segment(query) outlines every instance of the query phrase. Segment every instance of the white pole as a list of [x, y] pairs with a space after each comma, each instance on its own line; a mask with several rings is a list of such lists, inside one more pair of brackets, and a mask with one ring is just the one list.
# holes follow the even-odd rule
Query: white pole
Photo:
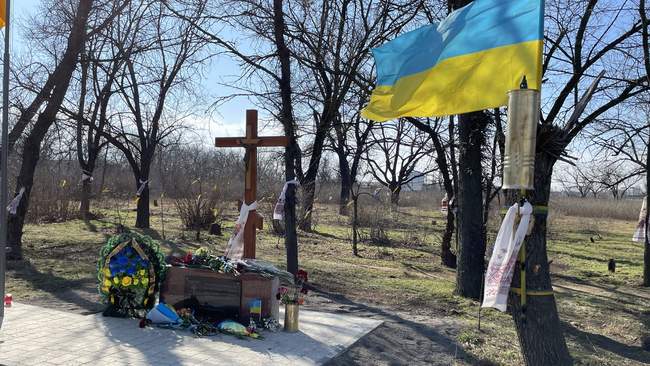
[[5, 285], [6, 263], [7, 231], [7, 221], [8, 217], [7, 213], [8, 189], [8, 154], [9, 104], [9, 74], [10, 70], [9, 66], [10, 62], [9, 49], [10, 27], [10, 8], [11, 0], [6, 0], [4, 44], [3, 73], [3, 99], [2, 122], [1, 145], [0, 170], [0, 301], [0, 329], [4, 319], [4, 307]]

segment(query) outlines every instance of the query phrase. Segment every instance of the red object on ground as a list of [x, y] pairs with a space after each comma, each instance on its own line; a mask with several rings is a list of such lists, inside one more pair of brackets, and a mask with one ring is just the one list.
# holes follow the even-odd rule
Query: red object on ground
[[12, 294], [6, 294], [4, 297], [4, 305], [7, 307], [11, 307], [13, 299]]

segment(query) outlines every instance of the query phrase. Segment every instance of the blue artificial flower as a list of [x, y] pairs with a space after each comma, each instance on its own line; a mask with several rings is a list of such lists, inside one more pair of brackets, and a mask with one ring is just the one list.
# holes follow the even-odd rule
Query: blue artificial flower
[[128, 261], [128, 259], [126, 256], [118, 254], [116, 259], [117, 263], [121, 266], [123, 266], [127, 265]]
[[127, 275], [131, 276], [131, 275], [135, 274], [136, 270], [135, 267], [131, 266], [130, 266], [125, 270], [127, 271], [125, 271]]
[[129, 246], [128, 246], [123, 249], [125, 250], [123, 250], [126, 256], [131, 256], [133, 253], [133, 249]]

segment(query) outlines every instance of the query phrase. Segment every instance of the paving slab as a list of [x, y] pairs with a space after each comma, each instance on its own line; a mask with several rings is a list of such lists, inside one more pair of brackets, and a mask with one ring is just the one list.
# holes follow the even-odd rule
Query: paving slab
[[199, 339], [187, 331], [152, 328], [138, 328], [138, 320], [104, 317], [100, 314], [90, 315], [79, 315], [22, 303], [14, 303], [12, 307], [6, 309], [4, 324], [0, 332], [0, 365], [14, 366], [29, 365], [207, 365], [320, 365], [341, 353], [359, 339], [380, 325], [382, 321], [354, 316], [300, 309], [300, 333], [274, 332], [262, 332], [265, 338], [260, 340], [238, 338], [223, 334]]

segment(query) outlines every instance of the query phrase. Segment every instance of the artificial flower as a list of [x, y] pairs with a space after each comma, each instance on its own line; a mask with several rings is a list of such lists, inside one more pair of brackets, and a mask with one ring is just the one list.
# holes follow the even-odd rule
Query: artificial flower
[[103, 272], [104, 276], [109, 277], [111, 277], [112, 274], [110, 269], [108, 268], [104, 268]]
[[108, 286], [103, 286], [101, 289], [102, 292], [104, 293], [108, 293], [110, 289]]
[[139, 285], [140, 281], [138, 278], [134, 278], [133, 283], [135, 285]]
[[126, 276], [122, 278], [122, 285], [126, 287], [127, 286], [129, 286], [132, 282], [132, 278], [130, 276]]
[[296, 277], [303, 282], [308, 282], [308, 275], [306, 271], [302, 269], [299, 269], [296, 274]]
[[110, 278], [105, 278], [103, 282], [103, 286], [106, 287], [112, 286], [110, 285], [112, 284]]
[[114, 276], [113, 281], [116, 285], [120, 283], [120, 279], [118, 277], [115, 277]]

